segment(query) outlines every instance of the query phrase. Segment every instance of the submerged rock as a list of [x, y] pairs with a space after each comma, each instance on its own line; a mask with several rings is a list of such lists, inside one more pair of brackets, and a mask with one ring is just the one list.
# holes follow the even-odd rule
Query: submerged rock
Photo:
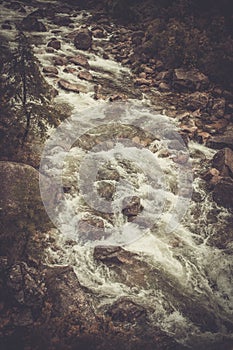
[[143, 206], [142, 208], [140, 201], [140, 198], [136, 196], [131, 196], [133, 197], [128, 197], [124, 199], [123, 203], [123, 207], [122, 212], [125, 216], [129, 217], [136, 216], [143, 210]]

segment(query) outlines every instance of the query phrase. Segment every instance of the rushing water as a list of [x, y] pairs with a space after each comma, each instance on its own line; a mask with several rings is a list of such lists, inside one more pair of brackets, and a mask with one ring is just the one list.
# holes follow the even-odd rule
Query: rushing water
[[[89, 61], [95, 82], [82, 83], [88, 92], [78, 94], [61, 90], [57, 85], [57, 78], [47, 78], [49, 83], [55, 86], [59, 91], [57, 102], [69, 103], [73, 109], [72, 116], [54, 132], [52, 131], [42, 156], [41, 173], [51, 177], [56, 199], [52, 204], [45, 202], [49, 215], [58, 228], [48, 233], [48, 240], [52, 241], [47, 252], [47, 264], [73, 265], [80, 282], [93, 293], [95, 308], [100, 309], [120, 296], [129, 296], [150, 311], [150, 321], [174, 337], [178, 341], [191, 347], [213, 343], [221, 338], [231, 339], [233, 326], [232, 259], [229, 252], [221, 250], [208, 244], [209, 238], [227, 222], [229, 213], [221, 208], [216, 215], [215, 220], [209, 220], [209, 213], [217, 208], [205, 190], [203, 182], [200, 177], [203, 161], [206, 165], [215, 152], [195, 143], [190, 143], [188, 149], [177, 132], [176, 122], [171, 122], [167, 116], [155, 113], [156, 107], [151, 105], [146, 95], [143, 100], [133, 99], [139, 93], [132, 90], [132, 79], [130, 70], [111, 60], [105, 60], [97, 55], [102, 51], [100, 48], [97, 54], [85, 53]], [[135, 283], [129, 284], [108, 267], [102, 264], [97, 264], [93, 257], [93, 245], [110, 244], [123, 245], [128, 251], [137, 252], [148, 268], [143, 270], [146, 282], [142, 283], [137, 278], [137, 265], [131, 273]], [[101, 82], [109, 86], [109, 94], [114, 93], [114, 86], [124, 93], [128, 91], [131, 98], [127, 104], [110, 103], [103, 100], [93, 100], [94, 85]], [[45, 22], [50, 31], [44, 34], [40, 44], [33, 47], [41, 66], [51, 65], [51, 55], [45, 51], [47, 42], [57, 27], [53, 24]], [[131, 222], [123, 213], [124, 198], [139, 197], [142, 208]], [[79, 53], [63, 36], [73, 29], [62, 27], [58, 37], [62, 42], [62, 48], [55, 55], [70, 55]], [[63, 67], [59, 67], [59, 77], [74, 83], [80, 82], [77, 76], [64, 72]], [[111, 189], [111, 200], [101, 197], [98, 190], [102, 182]], [[82, 224], [87, 222], [90, 234], [87, 238], [82, 231]], [[76, 26], [86, 21], [81, 14], [74, 18]], [[4, 15], [16, 16], [14, 12], [4, 8]], [[193, 190], [198, 196], [199, 200], [191, 200]], [[117, 177], [108, 177], [109, 171]], [[100, 176], [101, 171], [106, 173], [104, 178]], [[44, 190], [42, 181], [41, 185], [42, 195]]]

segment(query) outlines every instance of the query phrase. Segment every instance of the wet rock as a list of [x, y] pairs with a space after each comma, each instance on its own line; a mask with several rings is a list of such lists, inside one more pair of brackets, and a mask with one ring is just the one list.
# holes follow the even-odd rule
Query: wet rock
[[75, 68], [70, 67], [67, 67], [63, 70], [65, 73], [69, 73], [73, 74], [77, 73], [77, 69]]
[[233, 177], [233, 151], [229, 148], [224, 148], [216, 153], [213, 159], [212, 166], [213, 164], [213, 167], [219, 170], [221, 176], [226, 177]]
[[84, 30], [79, 30], [79, 31], [75, 36], [74, 40], [74, 44], [77, 49], [83, 50], [87, 50], [91, 48], [92, 42], [92, 33], [87, 29], [82, 29]]
[[125, 322], [134, 323], [139, 321], [144, 322], [146, 317], [146, 312], [145, 308], [139, 305], [133, 301], [128, 298], [124, 297], [120, 298], [115, 302], [113, 304], [107, 311], [106, 314], [111, 317], [111, 319], [115, 322]]
[[1, 29], [7, 30], [11, 30], [12, 28], [12, 26], [8, 23], [3, 23], [1, 27], [3, 28]]
[[213, 198], [214, 200], [217, 204], [225, 207], [231, 209], [233, 208], [233, 179], [229, 177], [225, 177], [227, 178], [222, 178], [216, 185], [213, 192]]
[[14, 1], [6, 5], [7, 8], [23, 13], [26, 13], [26, 11], [24, 7], [23, 7], [21, 3]]
[[67, 91], [69, 91], [77, 93], [83, 92], [84, 93], [86, 92], [86, 88], [82, 85], [73, 83], [71, 83], [63, 79], [59, 80], [58, 83], [59, 87]]
[[93, 36], [96, 38], [105, 38], [106, 37], [106, 33], [105, 35], [104, 30], [100, 29], [96, 29], [92, 31]]
[[182, 68], [178, 68], [180, 69], [175, 69], [173, 75], [173, 87], [176, 88], [183, 90], [192, 90], [190, 91], [199, 90], [203, 90], [208, 87], [209, 83], [208, 77], [199, 71], [195, 69], [190, 70], [186, 70]]
[[54, 65], [60, 65], [58, 66], [66, 65], [68, 62], [67, 58], [59, 56], [60, 57], [54, 57], [53, 60]]
[[140, 198], [136, 196], [131, 196], [133, 197], [126, 197], [123, 201], [123, 207], [122, 212], [125, 216], [129, 217], [136, 216], [143, 210], [143, 206], [142, 208], [140, 201]]
[[42, 70], [44, 73], [57, 75], [58, 73], [58, 69], [55, 67], [51, 66], [47, 66], [42, 68], [44, 69]]
[[53, 21], [54, 23], [55, 24], [59, 26], [69, 26], [72, 22], [73, 24], [73, 20], [68, 16], [58, 16], [56, 17], [55, 17]]
[[20, 29], [22, 30], [29, 31], [42, 32], [46, 32], [47, 30], [44, 24], [35, 17], [29, 15], [22, 20], [20, 24]]
[[56, 50], [62, 49], [61, 48], [61, 42], [59, 40], [53, 39], [48, 43], [48, 45], [46, 46], [54, 48]]
[[87, 59], [84, 55], [79, 54], [73, 57], [69, 58], [69, 62], [79, 66], [81, 66], [87, 69], [91, 68], [90, 67], [90, 66]]
[[233, 126], [231, 125], [229, 125], [229, 126], [226, 130], [222, 135], [218, 135], [210, 138], [207, 143], [207, 146], [216, 149], [221, 149], [225, 147], [231, 148], [233, 151]]
[[109, 264], [119, 265], [123, 264], [127, 264], [131, 265], [135, 263], [134, 256], [135, 258], [136, 254], [127, 251], [122, 248], [123, 247], [117, 246], [96, 246], [94, 250], [94, 257], [95, 259], [104, 263], [108, 265]]
[[198, 109], [204, 110], [205, 108], [206, 110], [209, 100], [209, 95], [206, 93], [197, 91], [191, 94], [189, 94], [185, 101], [188, 109], [194, 111]]
[[78, 74], [78, 78], [84, 80], [89, 81], [93, 81], [93, 77], [91, 73], [87, 71], [80, 71]]
[[54, 53], [55, 52], [53, 48], [49, 47], [46, 47], [45, 50], [47, 53]]

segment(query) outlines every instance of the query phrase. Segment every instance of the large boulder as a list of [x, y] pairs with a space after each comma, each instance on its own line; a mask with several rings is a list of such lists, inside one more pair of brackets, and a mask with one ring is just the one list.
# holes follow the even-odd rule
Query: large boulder
[[173, 87], [174, 87], [181, 90], [192, 91], [199, 90], [203, 90], [207, 88], [209, 84], [209, 81], [207, 77], [202, 73], [196, 69], [187, 70], [182, 68], [179, 68], [174, 70], [173, 79]]
[[78, 31], [74, 38], [74, 44], [77, 49], [83, 50], [87, 50], [91, 48], [92, 44], [92, 32], [87, 29], [82, 29]]
[[[29, 165], [4, 161], [0, 161], [0, 183], [1, 181], [0, 195], [0, 253], [7, 255], [12, 259], [16, 260], [27, 254], [26, 249], [29, 239], [39, 231], [47, 230], [49, 228], [53, 226], [48, 217], [41, 198], [39, 186], [39, 172]], [[48, 190], [48, 201], [53, 201], [54, 197], [52, 192]], [[48, 181], [46, 177], [44, 181]], [[48, 189], [50, 184], [48, 183]]]

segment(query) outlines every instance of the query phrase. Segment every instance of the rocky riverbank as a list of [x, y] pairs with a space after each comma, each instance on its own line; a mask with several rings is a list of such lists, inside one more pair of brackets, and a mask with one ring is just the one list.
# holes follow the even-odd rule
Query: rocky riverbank
[[[172, 67], [148, 50], [150, 35], [158, 26], [149, 12], [149, 2], [134, 9], [148, 14], [144, 22], [130, 23], [113, 19], [112, 4], [71, 4], [32, 2], [21, 2], [1, 3], [2, 43], [13, 51], [18, 31], [24, 32], [28, 47], [32, 45], [30, 58], [37, 68], [30, 66], [36, 85], [30, 92], [36, 102], [33, 106], [17, 96], [25, 82], [21, 70], [15, 75], [18, 89], [7, 88], [8, 100], [2, 95], [5, 117], [1, 132], [6, 136], [11, 130], [12, 137], [6, 137], [1, 145], [3, 152], [0, 164], [1, 188], [0, 277], [0, 343], [2, 349], [88, 349], [118, 349], [221, 349], [232, 349], [231, 331], [233, 322], [230, 317], [231, 295], [229, 288], [230, 258], [232, 251], [233, 146], [232, 93], [228, 87], [214, 83], [211, 78], [199, 70], [182, 65]], [[124, 248], [118, 246], [98, 247], [85, 251], [73, 240], [63, 240], [47, 216], [39, 192], [39, 161], [47, 129], [55, 127], [66, 117], [87, 107], [104, 102], [126, 101], [130, 99], [151, 104], [155, 110], [174, 119], [185, 142], [190, 144], [190, 152], [194, 162], [196, 178], [192, 209], [189, 214], [190, 223], [180, 232], [168, 237], [158, 230], [152, 255], [148, 247]], [[98, 174], [99, 194], [111, 202], [119, 178], [130, 174], [136, 178], [138, 170], [130, 164], [119, 162], [117, 170], [104, 167]], [[155, 153], [157, 149], [150, 135], [138, 133], [133, 129], [120, 129], [119, 133]], [[80, 223], [85, 234], [89, 226], [102, 228], [113, 219], [90, 210]], [[143, 209], [139, 198], [135, 197], [125, 203], [122, 215], [129, 224]], [[76, 145], [86, 152], [103, 139], [98, 135], [84, 135]], [[12, 56], [9, 52], [2, 60], [3, 78], [9, 73], [7, 63]], [[63, 190], [69, 195], [74, 190], [72, 182], [68, 176]], [[217, 261], [220, 268], [215, 276], [208, 265]], [[166, 149], [161, 149], [160, 158], [165, 160], [172, 154]], [[21, 119], [27, 113], [34, 116], [28, 129], [27, 119]], [[53, 200], [53, 193], [48, 192], [48, 200]], [[2, 86], [7, 86], [7, 80], [3, 79]], [[183, 160], [171, 159], [172, 164]]]

